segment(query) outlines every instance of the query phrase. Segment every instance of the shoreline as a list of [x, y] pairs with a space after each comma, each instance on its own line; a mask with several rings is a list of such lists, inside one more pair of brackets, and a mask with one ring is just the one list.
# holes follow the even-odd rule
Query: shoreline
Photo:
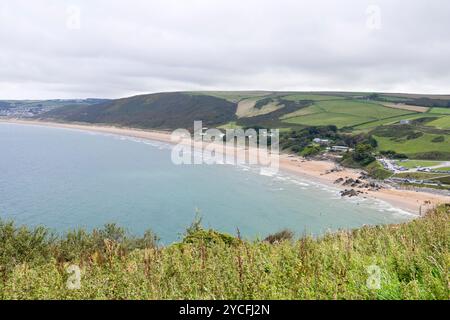
[[[306, 160], [299, 156], [282, 153], [279, 154], [279, 166], [280, 170], [298, 177], [330, 186], [343, 191], [346, 187], [334, 183], [337, 179], [341, 178], [345, 179], [349, 178], [356, 179], [359, 177], [361, 170], [344, 168], [340, 171], [329, 173], [337, 165], [330, 161]], [[450, 202], [450, 198], [445, 196], [431, 193], [390, 188], [383, 188], [377, 191], [369, 191], [365, 190], [363, 194], [357, 197], [377, 200], [385, 202], [396, 208], [403, 210], [418, 216], [437, 205]], [[11, 119], [0, 119], [0, 123], [5, 123], [51, 127], [56, 128], [71, 129], [124, 136], [174, 144], [168, 131], [163, 131], [121, 127], [105, 125], [73, 123], [54, 122], [35, 120]]]

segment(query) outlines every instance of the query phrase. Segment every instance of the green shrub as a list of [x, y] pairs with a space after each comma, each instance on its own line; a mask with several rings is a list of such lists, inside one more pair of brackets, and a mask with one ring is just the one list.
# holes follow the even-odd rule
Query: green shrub
[[274, 234], [272, 234], [266, 237], [264, 240], [265, 241], [272, 244], [277, 243], [284, 241], [292, 241], [294, 237], [294, 232], [288, 229], [285, 229], [281, 231]]
[[194, 244], [199, 244], [201, 243], [209, 245], [220, 244], [232, 245], [236, 245], [240, 241], [238, 239], [230, 235], [223, 233], [218, 232], [214, 230], [206, 230], [202, 229], [195, 232], [189, 234], [184, 237], [183, 243]]
[[[127, 238], [116, 228], [108, 227], [100, 231], [90, 233], [78, 231], [57, 239], [48, 230], [41, 228], [29, 229], [16, 227], [10, 223], [0, 223], [2, 277], [0, 277], [0, 299], [248, 299], [439, 299], [448, 300], [449, 295], [448, 278], [449, 251], [450, 247], [450, 204], [441, 206], [423, 217], [404, 224], [364, 227], [355, 230], [330, 233], [319, 238], [303, 237], [296, 241], [280, 241], [275, 246], [265, 241], [245, 241], [211, 230], [205, 230], [195, 223], [181, 243], [164, 247], [147, 247], [142, 249], [122, 250]], [[103, 252], [97, 250], [86, 260], [69, 262], [78, 264], [81, 270], [81, 288], [71, 291], [66, 287], [68, 263], [58, 259], [64, 245], [77, 250], [80, 254], [102, 245], [97, 241], [107, 235], [115, 240], [103, 238]], [[377, 290], [366, 285], [371, 267], [376, 267], [380, 272], [380, 286]]]
[[409, 134], [406, 137], [407, 140], [412, 140], [417, 139], [423, 136], [424, 135], [423, 132], [413, 132]]
[[365, 143], [359, 143], [356, 147], [354, 151], [346, 153], [341, 160], [341, 164], [348, 167], [355, 168], [360, 168], [364, 167], [368, 165], [376, 160], [373, 154], [374, 149], [371, 144]]
[[56, 237], [46, 229], [43, 227], [37, 227], [33, 229], [30, 229], [24, 226], [22, 227], [16, 227], [13, 222], [5, 222], [0, 219], [0, 275], [8, 272], [18, 264], [27, 263], [43, 263], [49, 260], [52, 254], [56, 239]]
[[394, 174], [390, 171], [385, 169], [384, 168], [381, 164], [376, 161], [374, 161], [365, 168], [369, 176], [375, 179], [382, 180], [386, 179], [392, 176]]
[[436, 151], [429, 151], [431, 152], [426, 152], [411, 154], [410, 153], [409, 158], [413, 159], [422, 160], [441, 160], [445, 161], [449, 159], [450, 159], [450, 152]]
[[445, 137], [443, 136], [439, 136], [434, 138], [431, 140], [433, 143], [440, 143], [445, 141]]
[[392, 150], [387, 150], [389, 151], [382, 151], [378, 152], [381, 153], [379, 154], [389, 159], [408, 159], [408, 157], [407, 155], [398, 153]]
[[301, 156], [306, 157], [311, 157], [319, 154], [321, 151], [322, 150], [320, 146], [316, 145], [312, 145], [305, 147], [300, 153]]

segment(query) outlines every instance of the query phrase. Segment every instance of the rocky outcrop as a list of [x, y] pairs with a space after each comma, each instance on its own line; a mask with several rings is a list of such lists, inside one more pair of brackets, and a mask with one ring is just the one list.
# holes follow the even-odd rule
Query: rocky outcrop
[[342, 193], [340, 193], [342, 197], [352, 197], [357, 196], [363, 192], [359, 191], [358, 191], [354, 189], [347, 190], [347, 189], [343, 191], [340, 192]]
[[343, 186], [348, 186], [352, 188], [365, 189], [369, 191], [376, 191], [381, 190], [382, 186], [374, 182], [367, 182], [362, 179], [361, 178], [361, 177], [357, 179], [349, 178], [341, 178], [337, 179], [334, 183], [339, 184]]

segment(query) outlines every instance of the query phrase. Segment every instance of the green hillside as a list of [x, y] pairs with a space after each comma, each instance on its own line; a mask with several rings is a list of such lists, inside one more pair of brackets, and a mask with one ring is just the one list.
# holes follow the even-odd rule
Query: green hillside
[[[149, 94], [108, 101], [92, 105], [79, 105], [59, 107], [37, 117], [41, 119], [61, 121], [93, 123], [142, 128], [172, 130], [178, 128], [191, 129], [195, 120], [202, 120], [206, 127], [231, 128], [242, 128], [255, 127], [278, 128], [285, 132], [293, 132], [307, 128], [334, 126], [344, 135], [333, 142], [355, 147], [347, 144], [345, 135], [372, 135], [378, 142], [377, 151], [395, 151], [418, 159], [449, 160], [449, 109], [450, 101], [447, 96], [365, 93], [327, 92], [282, 92], [260, 91], [198, 91]], [[290, 146], [290, 150], [301, 150], [308, 141], [303, 141], [301, 146]], [[397, 135], [404, 132], [402, 138]]]
[[403, 115], [411, 113], [408, 111], [398, 109], [388, 108], [376, 103], [348, 100], [339, 100], [337, 101], [321, 101], [306, 109], [305, 112], [311, 111], [309, 113], [301, 116], [297, 116], [290, 118], [285, 118], [285, 122], [289, 123], [318, 126], [319, 125], [335, 125], [341, 128], [354, 126], [360, 124]]
[[433, 121], [429, 122], [429, 124], [427, 125], [433, 126], [440, 129], [445, 129], [450, 130], [450, 115], [448, 116], [441, 117]]
[[[378, 150], [383, 151], [393, 150], [406, 155], [412, 159], [435, 160], [446, 160], [450, 159], [450, 130], [443, 130], [430, 126], [430, 122], [421, 122], [424, 118], [413, 120], [409, 125], [400, 125], [398, 124], [386, 126], [380, 126], [369, 132], [378, 141]], [[425, 118], [427, 121], [429, 118]]]
[[445, 114], [450, 115], [450, 108], [432, 108], [430, 112], [430, 113], [435, 114]]
[[[289, 128], [309, 126], [335, 125], [340, 128], [351, 127], [364, 130], [406, 119], [420, 118], [422, 113], [395, 107], [386, 107], [381, 104], [402, 102], [412, 106], [418, 105], [422, 102], [426, 105], [437, 103], [440, 107], [431, 108], [428, 113], [423, 113], [423, 116], [431, 115], [438, 120], [446, 115], [449, 109], [441, 106], [450, 102], [434, 96], [404, 95], [399, 96], [378, 94], [334, 92], [282, 92], [260, 91], [199, 91], [149, 94], [109, 101], [91, 106], [83, 105], [60, 107], [38, 117], [52, 120], [111, 124], [144, 128], [170, 129], [179, 128], [191, 128], [194, 120], [202, 120], [208, 126], [226, 126], [230, 123], [239, 126], [259, 126]], [[435, 122], [437, 127], [445, 128], [447, 123], [443, 120]]]
[[164, 129], [187, 128], [192, 128], [195, 120], [202, 120], [206, 126], [217, 126], [236, 119], [235, 112], [236, 108], [236, 104], [220, 98], [204, 95], [193, 95], [185, 93], [161, 93], [157, 94], [144, 95], [115, 100], [105, 103], [93, 106], [88, 106], [66, 107], [54, 110], [41, 116], [41, 118], [68, 121], [109, 124], [131, 127]]

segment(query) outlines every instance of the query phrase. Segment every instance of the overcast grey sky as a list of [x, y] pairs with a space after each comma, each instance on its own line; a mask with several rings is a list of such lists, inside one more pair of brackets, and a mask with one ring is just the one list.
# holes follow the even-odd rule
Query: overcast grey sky
[[255, 89], [278, 90], [328, 90], [439, 93], [450, 94], [450, 0], [372, 0], [309, 1], [221, 0], [141, 0], [118, 1], [104, 0], [32, 0], [1, 0], [0, 5], [0, 99], [101, 97], [116, 98], [135, 94], [179, 90], [248, 90]]

